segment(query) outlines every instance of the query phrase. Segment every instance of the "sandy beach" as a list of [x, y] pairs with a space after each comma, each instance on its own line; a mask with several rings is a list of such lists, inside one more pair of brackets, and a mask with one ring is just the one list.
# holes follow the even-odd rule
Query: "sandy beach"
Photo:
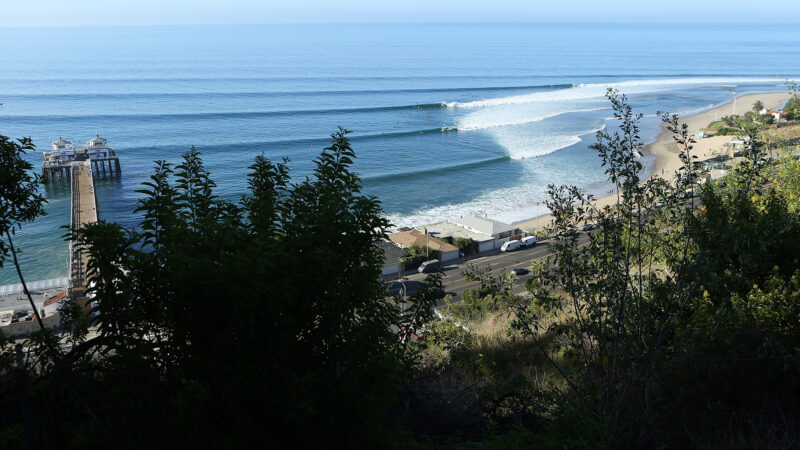
[[[760, 100], [767, 109], [780, 107], [782, 103], [790, 97], [789, 92], [775, 92], [743, 95], [726, 104], [688, 116], [680, 118], [680, 122], [688, 125], [690, 134], [695, 135], [710, 124], [725, 116], [734, 114], [741, 115], [751, 110], [754, 103]], [[643, 149], [645, 154], [656, 158], [650, 177], [659, 176], [671, 181], [681, 165], [677, 147], [670, 134], [662, 125], [662, 131], [653, 143], [646, 145]], [[697, 138], [693, 150], [699, 161], [706, 160], [713, 156], [711, 152], [718, 152], [724, 149], [724, 143], [730, 140], [732, 136], [716, 136], [712, 137]], [[544, 228], [549, 224], [552, 217], [549, 214], [514, 223], [526, 232]], [[600, 208], [616, 201], [616, 195], [609, 195], [598, 199], [595, 204]]]

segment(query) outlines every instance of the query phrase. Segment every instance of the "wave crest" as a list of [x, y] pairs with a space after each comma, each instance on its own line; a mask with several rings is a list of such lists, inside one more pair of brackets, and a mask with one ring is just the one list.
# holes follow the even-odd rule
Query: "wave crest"
[[518, 105], [513, 107], [497, 108], [489, 108], [472, 113], [460, 118], [456, 122], [459, 131], [473, 131], [512, 126], [523, 125], [555, 117], [569, 113], [600, 111], [607, 107], [581, 107], [577, 105], [565, 104], [559, 107], [548, 105], [542, 105], [538, 107], [532, 107], [528, 105]]
[[638, 80], [608, 83], [594, 83], [576, 84], [564, 89], [513, 96], [480, 100], [468, 102], [450, 102], [445, 104], [449, 108], [478, 108], [495, 106], [545, 102], [551, 102], [588, 99], [602, 97], [608, 88], [615, 88], [624, 89], [626, 94], [633, 94], [668, 90], [677, 86], [722, 84], [729, 83], [737, 84], [782, 82], [786, 79], [764, 78], [736, 78], [714, 77], [695, 77], [689, 78]]
[[503, 132], [496, 133], [495, 138], [500, 146], [505, 148], [510, 158], [515, 160], [519, 160], [543, 156], [570, 147], [583, 141], [583, 137], [589, 135], [593, 134], [605, 128], [605, 125], [594, 129], [578, 131], [574, 133], [549, 135], [541, 138], [533, 138], [529, 135], [524, 133], [515, 133], [510, 130], [503, 130]]

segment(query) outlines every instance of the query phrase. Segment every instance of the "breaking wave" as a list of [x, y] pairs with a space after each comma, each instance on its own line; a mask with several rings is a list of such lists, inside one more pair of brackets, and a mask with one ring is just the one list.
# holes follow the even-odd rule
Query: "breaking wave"
[[605, 127], [600, 127], [595, 129], [582, 131], [574, 134], [554, 135], [550, 135], [541, 139], [532, 139], [528, 136], [521, 135], [517, 136], [508, 134], [496, 136], [498, 143], [506, 149], [511, 159], [519, 160], [547, 155], [556, 151], [570, 147], [583, 141], [584, 136], [591, 135], [603, 129]]
[[608, 88], [617, 88], [628, 94], [634, 94], [667, 90], [680, 86], [703, 85], [713, 85], [759, 83], [777, 82], [776, 78], [736, 78], [714, 77], [696, 77], [692, 78], [659, 79], [651, 80], [638, 80], [610, 83], [594, 83], [578, 84], [568, 88], [545, 92], [538, 92], [522, 95], [488, 99], [466, 102], [451, 102], [445, 104], [450, 108], [479, 108], [492, 106], [509, 105], [542, 102], [551, 102], [588, 99], [602, 97]]
[[576, 104], [566, 104], [556, 105], [543, 104], [534, 106], [526, 105], [515, 105], [497, 108], [488, 108], [471, 113], [456, 120], [458, 131], [472, 131], [528, 124], [570, 113], [598, 111], [608, 108], [604, 106], [590, 107], [582, 107]]

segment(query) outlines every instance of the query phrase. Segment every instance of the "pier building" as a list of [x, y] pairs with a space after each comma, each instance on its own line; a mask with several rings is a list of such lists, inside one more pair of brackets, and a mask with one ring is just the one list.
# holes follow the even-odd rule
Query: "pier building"
[[98, 136], [91, 139], [82, 147], [77, 147], [70, 141], [63, 140], [61, 137], [52, 143], [51, 152], [43, 152], [42, 163], [42, 176], [47, 179], [52, 180], [57, 176], [62, 179], [71, 175], [71, 168], [76, 161], [89, 161], [90, 166], [98, 175], [107, 176], [118, 176], [121, 172], [120, 164], [115, 147], [109, 147], [106, 139]]

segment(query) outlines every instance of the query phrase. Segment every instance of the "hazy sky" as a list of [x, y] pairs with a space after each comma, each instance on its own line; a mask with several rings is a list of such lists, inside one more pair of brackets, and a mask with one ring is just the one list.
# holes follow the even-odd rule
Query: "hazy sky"
[[572, 21], [613, 22], [645, 21], [650, 22], [763, 22], [800, 23], [800, 0], [776, 0], [764, 1], [742, 0], [532, 0], [230, 0], [0, 0], [0, 26], [67, 26], [209, 24], [239, 24], [297, 22], [448, 22], [481, 21], [568, 22]]

